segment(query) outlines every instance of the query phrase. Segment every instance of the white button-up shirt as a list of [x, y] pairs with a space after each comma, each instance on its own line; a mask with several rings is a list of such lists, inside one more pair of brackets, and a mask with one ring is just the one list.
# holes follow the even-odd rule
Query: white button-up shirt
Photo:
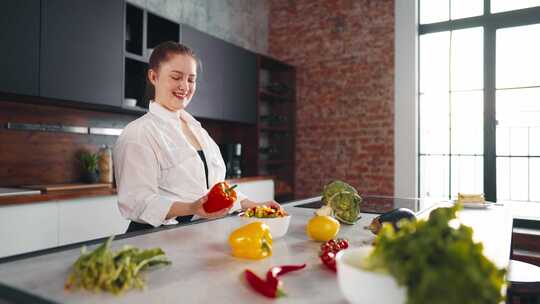
[[[185, 111], [171, 112], [155, 102], [151, 102], [148, 113], [127, 125], [115, 144], [113, 155], [116, 181], [118, 190], [118, 204], [121, 214], [126, 218], [135, 222], [151, 224], [156, 227], [163, 224], [177, 224], [176, 220], [172, 219], [166, 220], [166, 216], [174, 202], [192, 203], [208, 193], [205, 177], [204, 165], [195, 148], [189, 143], [181, 130], [180, 117], [184, 120], [199, 142], [205, 155], [208, 168], [208, 180], [210, 187], [216, 183], [225, 180], [225, 165], [218, 146], [203, 128], [200, 123]], [[238, 197], [231, 211], [241, 208], [240, 201], [246, 198], [242, 193], [237, 192]]]

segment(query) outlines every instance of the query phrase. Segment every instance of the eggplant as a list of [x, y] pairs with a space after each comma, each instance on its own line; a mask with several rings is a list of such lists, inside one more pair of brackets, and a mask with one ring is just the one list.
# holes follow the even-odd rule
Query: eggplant
[[381, 228], [382, 228], [382, 224], [386, 222], [393, 224], [394, 229], [399, 230], [397, 224], [401, 219], [416, 220], [416, 216], [415, 216], [414, 212], [409, 209], [405, 208], [398, 208], [383, 214], [375, 218], [367, 228], [373, 233], [377, 235]]

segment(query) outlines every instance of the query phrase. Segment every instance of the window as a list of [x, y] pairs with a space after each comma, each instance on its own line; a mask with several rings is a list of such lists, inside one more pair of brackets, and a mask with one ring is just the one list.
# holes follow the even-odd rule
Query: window
[[485, 193], [489, 200], [511, 200], [540, 201], [540, 55], [540, 1], [474, 0], [420, 0], [419, 7], [419, 160], [419, 196], [453, 198], [459, 193]]

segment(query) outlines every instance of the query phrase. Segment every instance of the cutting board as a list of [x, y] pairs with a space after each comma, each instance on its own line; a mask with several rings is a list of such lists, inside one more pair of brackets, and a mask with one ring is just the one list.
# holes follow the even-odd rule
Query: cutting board
[[59, 191], [71, 190], [88, 189], [107, 188], [111, 188], [112, 184], [105, 183], [101, 183], [87, 184], [79, 183], [77, 184], [56, 184], [40, 185], [36, 185], [22, 186], [23, 188], [41, 190], [46, 192]]

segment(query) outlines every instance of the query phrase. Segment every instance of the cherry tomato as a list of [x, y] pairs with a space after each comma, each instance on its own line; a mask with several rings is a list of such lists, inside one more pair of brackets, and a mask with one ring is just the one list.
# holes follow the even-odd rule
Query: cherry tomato
[[323, 252], [320, 257], [320, 258], [324, 265], [335, 272], [337, 270], [336, 268], [335, 253], [326, 251], [328, 252]]

